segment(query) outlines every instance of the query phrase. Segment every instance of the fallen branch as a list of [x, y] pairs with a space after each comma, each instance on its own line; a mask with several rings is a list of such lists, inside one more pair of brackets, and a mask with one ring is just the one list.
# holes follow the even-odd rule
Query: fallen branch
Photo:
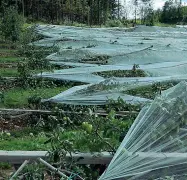
[[[56, 114], [56, 112], [47, 110], [38, 110], [22, 109], [10, 109], [0, 108], [0, 115], [2, 111], [3, 112], [7, 112], [10, 113], [8, 112], [21, 113], [29, 113], [44, 114]], [[117, 111], [115, 115], [121, 117], [125, 117], [129, 115], [127, 114], [138, 114], [138, 112], [134, 111], [119, 111], [118, 113]], [[100, 110], [96, 112], [91, 113], [94, 115], [103, 116], [108, 116], [108, 113], [107, 112], [103, 110], [103, 111]], [[70, 111], [61, 111], [62, 113], [67, 114], [74, 114], [83, 115], [87, 115], [90, 113], [85, 113]]]
[[29, 162], [29, 160], [25, 160], [23, 163], [18, 169], [12, 176], [9, 180], [14, 180], [19, 174], [23, 169]]
[[37, 160], [46, 166], [53, 171], [58, 174], [62, 177], [66, 179], [68, 179], [68, 176], [67, 176], [58, 169], [54, 167], [42, 159], [40, 158]]
[[23, 118], [23, 117], [31, 115], [33, 113], [26, 113], [22, 114], [13, 116], [9, 116], [10, 119], [14, 119]]

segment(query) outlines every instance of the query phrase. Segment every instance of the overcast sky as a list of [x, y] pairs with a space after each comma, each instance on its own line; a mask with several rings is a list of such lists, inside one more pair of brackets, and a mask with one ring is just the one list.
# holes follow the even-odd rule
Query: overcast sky
[[[166, 0], [153, 0], [154, 4], [154, 9], [162, 8]], [[185, 5], [187, 5], [187, 0], [182, 0], [182, 3]], [[131, 0], [126, 0], [128, 2], [129, 1], [133, 1]], [[120, 0], [123, 2], [125, 0]]]
[[[126, 8], [127, 15], [127, 18], [132, 19], [130, 18], [134, 18], [134, 8], [132, 4], [132, 1], [134, 0], [121, 0], [122, 5], [125, 1], [126, 3], [127, 10]], [[159, 8], [162, 8], [166, 0], [152, 0], [153, 4], [154, 4], [154, 8], [155, 10]], [[187, 0], [182, 0], [182, 4], [186, 6], [187, 6]], [[179, 1], [181, 0], [177, 0]]]
[[161, 8], [164, 4], [165, 1], [163, 0], [155, 0], [154, 3], [154, 8], [156, 9]]
[[[153, 0], [154, 4], [154, 7], [155, 9], [162, 8], [162, 7], [164, 4], [166, 0]], [[185, 6], [187, 4], [187, 0], [182, 0], [182, 2]]]

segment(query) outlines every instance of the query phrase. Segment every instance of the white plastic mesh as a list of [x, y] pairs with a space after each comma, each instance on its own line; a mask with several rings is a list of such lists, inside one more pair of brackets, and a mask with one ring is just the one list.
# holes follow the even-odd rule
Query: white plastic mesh
[[[68, 69], [58, 70], [51, 72], [42, 73], [42, 77], [43, 77], [68, 81], [73, 81], [101, 85], [108, 77], [96, 75], [100, 72], [120, 70], [132, 70], [134, 64], [138, 64], [148, 77], [144, 78], [139, 77], [135, 78], [121, 78], [115, 77], [115, 83], [121, 85], [114, 88], [109, 87], [107, 91], [90, 91], [90, 89], [85, 88], [85, 92], [81, 94], [75, 91], [71, 98], [62, 99], [58, 96], [49, 100], [63, 103], [66, 102], [86, 104], [88, 103], [97, 104], [107, 103], [108, 96], [115, 99], [120, 95], [129, 102], [133, 101], [137, 102], [136, 98], [141, 101], [150, 101], [146, 99], [138, 97], [132, 97], [123, 93], [124, 90], [136, 88], [136, 87], [155, 83], [156, 82], [179, 81], [187, 79], [187, 29], [183, 27], [172, 28], [139, 26], [135, 28], [80, 28], [76, 27], [43, 25], [37, 27], [37, 32], [47, 37], [42, 40], [33, 43], [34, 45], [43, 46], [55, 46], [59, 47], [59, 51], [48, 56], [47, 58], [53, 64], [73, 67]], [[113, 76], [117, 76], [114, 72]]]
[[113, 158], [105, 173], [100, 178], [100, 180], [122, 179], [135, 180], [156, 179], [163, 178], [167, 176], [178, 179], [180, 174], [182, 179], [186, 179], [187, 161], [187, 91], [187, 82], [182, 82], [177, 85], [163, 92], [161, 96], [157, 97], [151, 104], [143, 108], [128, 132]]
[[152, 101], [148, 99], [129, 95], [126, 94], [122, 91], [128, 90], [132, 88], [137, 87], [141, 85], [146, 85], [149, 83], [145, 82], [138, 83], [136, 82], [132, 83], [115, 81], [117, 80], [114, 79], [110, 79], [101, 82], [97, 84], [93, 84], [78, 86], [76, 86], [53, 97], [49, 99], [43, 100], [52, 102], [69, 104], [80, 105], [103, 105], [109, 103], [110, 98], [111, 99], [116, 100], [120, 97], [122, 99], [127, 103], [135, 105], [143, 105]]

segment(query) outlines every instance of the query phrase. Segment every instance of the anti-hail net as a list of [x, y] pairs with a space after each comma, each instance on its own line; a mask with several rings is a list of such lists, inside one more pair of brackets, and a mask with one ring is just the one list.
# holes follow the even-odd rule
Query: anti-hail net
[[[140, 99], [144, 97], [130, 97], [129, 95], [124, 93], [124, 89], [135, 88], [143, 85], [144, 84], [151, 84], [159, 82], [177, 81], [186, 80], [187, 76], [187, 29], [183, 27], [172, 28], [139, 26], [135, 28], [83, 28], [63, 26], [37, 26], [37, 32], [43, 35], [45, 38], [39, 41], [33, 43], [34, 45], [51, 47], [55, 46], [59, 48], [58, 52], [53, 53], [46, 57], [52, 65], [68, 66], [71, 68], [59, 70], [55, 70], [52, 72], [46, 72], [37, 75], [46, 78], [56, 79], [64, 81], [72, 81], [90, 84], [100, 85], [111, 79], [115, 78], [115, 83], [120, 85], [114, 89], [112, 88], [105, 91], [89, 91], [86, 87], [85, 92], [81, 94], [76, 91], [71, 95], [71, 99], [65, 101], [64, 98], [60, 98], [63, 93], [48, 100], [64, 103], [69, 103], [69, 102], [78, 104], [80, 102], [87, 104], [87, 103], [98, 104], [106, 103], [108, 98], [114, 99], [118, 96], [122, 97], [130, 102], [138, 100], [143, 101], [148, 101], [150, 100]], [[134, 65], [138, 65], [136, 69], [143, 71], [145, 77], [132, 77], [135, 75], [126, 76], [126, 72], [132, 71]], [[99, 99], [100, 101], [94, 99], [94, 97]]]
[[158, 179], [166, 178], [181, 180], [187, 179], [187, 109], [187, 83], [183, 81], [177, 85], [163, 92], [162, 95], [157, 97], [151, 104], [144, 107], [134, 122], [113, 158], [105, 173], [100, 178], [100, 180], [110, 180], [114, 179], [133, 180]]
[[[186, 28], [178, 28], [150, 27], [140, 26], [134, 29], [118, 28], [81, 28], [62, 26], [40, 26], [37, 28], [37, 32], [47, 37], [34, 43], [34, 45], [43, 46], [55, 46], [59, 47], [59, 51], [48, 56], [47, 59], [49, 59], [52, 64], [67, 65], [74, 67], [64, 71], [69, 73], [69, 75], [74, 75], [77, 71], [76, 67], [84, 67], [80, 73], [81, 74], [86, 73], [84, 77], [88, 76], [88, 71], [86, 67], [93, 67], [95, 71], [89, 71], [89, 73], [104, 71], [109, 71], [119, 69], [132, 69], [133, 64], [138, 64], [142, 70], [148, 72], [148, 76], [163, 76], [181, 74], [186, 74], [186, 66], [187, 36], [187, 32]], [[57, 75], [59, 80], [59, 74], [55, 70], [52, 77], [53, 79]], [[106, 69], [106, 67], [101, 65], [112, 65], [112, 68]], [[62, 70], [60, 77], [65, 78]], [[165, 66], [164, 62], [172, 62]], [[95, 80], [91, 82], [89, 83], [95, 82]], [[43, 74], [44, 78], [45, 74]]]
[[153, 84], [161, 82], [166, 83], [176, 83], [181, 81], [186, 80], [187, 76], [181, 76], [176, 75], [176, 76], [153, 77], [143, 77], [121, 78], [111, 78], [107, 80], [97, 83], [86, 85], [76, 86], [53, 97], [49, 99], [45, 100], [46, 101], [68, 104], [81, 105], [101, 105], [109, 103], [111, 99], [116, 100], [120, 97], [122, 99], [127, 103], [132, 104], [145, 104], [151, 102], [151, 100], [140, 96], [139, 97], [130, 95], [128, 95], [127, 91], [130, 90], [147, 86], [152, 86]]

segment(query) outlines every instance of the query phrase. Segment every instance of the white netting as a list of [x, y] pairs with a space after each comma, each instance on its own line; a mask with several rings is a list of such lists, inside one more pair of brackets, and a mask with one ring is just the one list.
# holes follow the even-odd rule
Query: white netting
[[[47, 37], [42, 40], [33, 43], [34, 45], [43, 46], [55, 46], [59, 47], [59, 51], [48, 56], [47, 59], [49, 59], [51, 64], [65, 66], [70, 66], [71, 68], [50, 72], [42, 73], [42, 77], [56, 79], [66, 81], [74, 81], [83, 83], [100, 84], [109, 78], [114, 77], [117, 84], [121, 84], [120, 87], [115, 87], [118, 91], [111, 89], [107, 91], [96, 92], [92, 91], [78, 96], [75, 92], [73, 95], [73, 99], [68, 99], [72, 102], [79, 102], [84, 99], [83, 103], [87, 104], [88, 101], [94, 104], [106, 102], [110, 93], [110, 97], [116, 99], [117, 96], [121, 96], [126, 100], [128, 95], [123, 93], [123, 89], [134, 88], [156, 82], [178, 81], [187, 79], [187, 29], [183, 27], [173, 28], [139, 26], [135, 28], [83, 28], [63, 26], [37, 26], [37, 32]], [[136, 77], [138, 78], [121, 78], [124, 76], [117, 76], [114, 71], [121, 71], [125, 75], [125, 71], [132, 71], [134, 64], [139, 65], [139, 69], [143, 70], [146, 78]], [[109, 71], [110, 77], [102, 74]], [[101, 100], [101, 101], [94, 100], [94, 96]], [[57, 102], [63, 102], [60, 100], [56, 99]], [[136, 101], [134, 97], [133, 97], [132, 101]]]
[[182, 82], [177, 85], [163, 92], [161, 96], [157, 97], [150, 105], [144, 107], [134, 122], [113, 158], [105, 173], [99, 178], [102, 180], [122, 179], [137, 180], [154, 179], [169, 176], [174, 179], [182, 178], [183, 180], [187, 178], [187, 126], [187, 82]]
[[118, 100], [119, 97], [129, 104], [140, 105], [153, 101], [148, 99], [129, 95], [124, 93], [125, 90], [128, 90], [134, 88], [135, 86], [137, 87], [145, 85], [148, 85], [149, 83], [142, 81], [138, 84], [137, 81], [133, 83], [129, 83], [124, 81], [118, 81], [114, 79], [109, 79], [96, 84], [83, 85], [81, 86], [76, 86], [53, 97], [43, 101], [48, 101], [52, 102], [69, 104], [82, 105], [101, 105], [109, 103], [109, 100]]

